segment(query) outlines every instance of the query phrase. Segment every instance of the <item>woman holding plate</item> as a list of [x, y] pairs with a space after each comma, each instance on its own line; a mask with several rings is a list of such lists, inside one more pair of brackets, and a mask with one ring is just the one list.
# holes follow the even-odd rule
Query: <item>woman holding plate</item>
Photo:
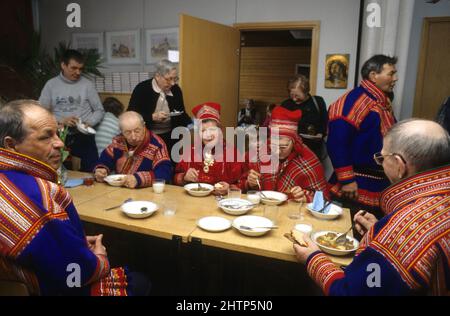
[[193, 122], [190, 117], [186, 114], [184, 104], [182, 92], [180, 88], [177, 84], [179, 79], [177, 75], [177, 69], [175, 64], [167, 60], [161, 60], [157, 65], [154, 77], [138, 84], [133, 91], [129, 104], [128, 110], [138, 112], [143, 116], [146, 126], [150, 131], [163, 139], [166, 144], [170, 155], [173, 144], [177, 141], [171, 139], [171, 131], [175, 128], [181, 126], [187, 126]]

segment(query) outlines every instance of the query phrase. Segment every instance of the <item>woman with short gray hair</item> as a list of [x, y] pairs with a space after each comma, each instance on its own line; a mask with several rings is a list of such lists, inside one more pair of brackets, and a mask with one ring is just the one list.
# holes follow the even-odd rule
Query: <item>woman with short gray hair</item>
[[129, 105], [128, 110], [135, 111], [142, 115], [148, 129], [163, 139], [166, 144], [170, 154], [171, 149], [176, 140], [171, 139], [171, 130], [180, 126], [187, 126], [192, 122], [190, 117], [186, 114], [181, 88], [177, 84], [179, 79], [177, 73], [177, 65], [165, 59], [159, 62], [156, 66], [156, 71], [153, 78], [142, 82], [137, 85], [133, 91]]

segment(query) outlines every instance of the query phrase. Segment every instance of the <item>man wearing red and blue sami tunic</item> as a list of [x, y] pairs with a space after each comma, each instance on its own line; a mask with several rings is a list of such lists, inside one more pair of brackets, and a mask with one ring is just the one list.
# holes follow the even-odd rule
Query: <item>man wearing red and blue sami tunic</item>
[[61, 149], [64, 145], [57, 135], [57, 123], [53, 115], [34, 100], [18, 100], [6, 104], [0, 111], [0, 279], [24, 283], [30, 295], [128, 295], [129, 282], [125, 268], [111, 269], [105, 247], [102, 243], [102, 235], [88, 237], [84, 234], [82, 225], [69, 193], [62, 187], [57, 184], [57, 174], [55, 170], [61, 165]]
[[122, 185], [131, 188], [151, 186], [154, 179], [165, 179], [168, 184], [171, 180], [173, 171], [166, 145], [160, 137], [145, 128], [144, 121], [140, 113], [129, 111], [122, 114], [119, 118], [119, 123], [122, 134], [114, 138], [112, 143], [103, 151], [95, 168], [95, 177], [97, 181], [102, 182], [107, 175], [114, 171], [119, 174], [125, 174]]
[[419, 294], [450, 295], [450, 164], [450, 136], [436, 122], [422, 120], [406, 120], [395, 125], [384, 139], [383, 149], [373, 157], [382, 166], [393, 185], [383, 192], [381, 198], [381, 208], [387, 215], [378, 221], [372, 214], [359, 212], [355, 216], [355, 225], [358, 231], [365, 234], [353, 261], [344, 271], [338, 267], [306, 236], [307, 247], [293, 246], [299, 261], [306, 264], [307, 272], [323, 290], [326, 295], [415, 295]]
[[327, 146], [329, 155], [335, 171], [329, 181], [331, 194], [344, 202], [344, 206], [349, 207], [353, 214], [361, 208], [373, 211], [377, 217], [382, 217], [379, 207], [380, 193], [390, 184], [380, 167], [375, 164], [372, 158], [373, 154], [381, 150], [383, 137], [396, 120], [392, 111], [388, 94], [392, 93], [397, 79], [395, 64], [398, 59], [380, 55], [375, 55], [364, 63], [361, 72], [363, 80], [360, 86], [347, 93], [330, 106], [329, 111], [328, 137]]

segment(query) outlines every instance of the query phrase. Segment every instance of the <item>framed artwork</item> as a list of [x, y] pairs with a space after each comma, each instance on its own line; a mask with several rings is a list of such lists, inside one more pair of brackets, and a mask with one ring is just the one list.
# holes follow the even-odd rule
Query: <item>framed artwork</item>
[[128, 31], [106, 32], [106, 55], [107, 63], [112, 64], [136, 64], [140, 63], [140, 30], [132, 30]]
[[146, 63], [151, 64], [156, 63], [162, 59], [167, 59], [170, 57], [168, 55], [169, 51], [178, 51], [178, 39], [179, 37], [178, 28], [167, 28], [165, 29], [158, 29], [146, 30]]
[[348, 84], [349, 55], [350, 54], [326, 54], [325, 77], [325, 88], [334, 89], [346, 89]]
[[310, 74], [310, 64], [296, 64], [295, 67], [295, 75], [303, 75], [307, 77], [305, 78], [309, 78]]
[[97, 50], [100, 55], [103, 55], [104, 51], [103, 34], [102, 32], [98, 33], [72, 33], [71, 47], [78, 50], [88, 50], [93, 49]]

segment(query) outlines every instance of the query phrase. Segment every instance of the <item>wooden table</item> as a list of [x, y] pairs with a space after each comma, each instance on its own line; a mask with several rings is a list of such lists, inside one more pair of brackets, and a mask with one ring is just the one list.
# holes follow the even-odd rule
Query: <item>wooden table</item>
[[[122, 188], [110, 186], [104, 183], [96, 183], [90, 186], [82, 185], [72, 188], [68, 188], [68, 192], [69, 191], [73, 199], [74, 203], [77, 208], [81, 204], [90, 201], [107, 193], [117, 191], [122, 189]], [[82, 172], [74, 171], [68, 171], [68, 175], [70, 179], [79, 178], [84, 179], [82, 178], [92, 177], [92, 174]]]
[[[283, 235], [291, 230], [298, 221], [287, 218], [287, 212], [293, 203], [285, 203], [279, 207], [279, 229], [273, 230], [261, 237], [246, 237], [234, 229], [230, 229], [224, 232], [214, 233], [205, 231], [197, 227], [197, 220], [205, 216], [221, 216], [232, 220], [237, 217], [225, 213], [217, 207], [217, 203], [215, 197], [211, 195], [206, 197], [193, 197], [187, 194], [181, 186], [166, 185], [164, 194], [155, 194], [151, 188], [131, 189], [114, 187], [101, 183], [96, 183], [91, 187], [82, 186], [68, 189], [72, 196], [75, 204], [82, 220], [98, 224], [166, 239], [180, 238], [183, 243], [195, 241], [204, 245], [276, 259], [295, 262], [296, 261], [292, 245]], [[142, 219], [135, 219], [127, 217], [119, 208], [109, 211], [103, 211], [106, 208], [118, 205], [126, 199], [153, 201], [160, 206], [160, 210], [148, 218]], [[333, 230], [345, 232], [351, 224], [350, 211], [345, 209], [343, 215], [335, 220], [321, 220], [312, 216], [307, 210], [303, 210], [304, 221], [312, 224], [314, 230]], [[177, 200], [177, 213], [173, 216], [164, 216], [161, 211], [166, 200]], [[352, 257], [342, 257], [330, 256], [335, 263], [345, 266], [351, 262]], [[260, 205], [249, 212], [247, 215], [262, 215], [264, 206]], [[84, 177], [88, 174], [70, 172], [68, 177]]]

